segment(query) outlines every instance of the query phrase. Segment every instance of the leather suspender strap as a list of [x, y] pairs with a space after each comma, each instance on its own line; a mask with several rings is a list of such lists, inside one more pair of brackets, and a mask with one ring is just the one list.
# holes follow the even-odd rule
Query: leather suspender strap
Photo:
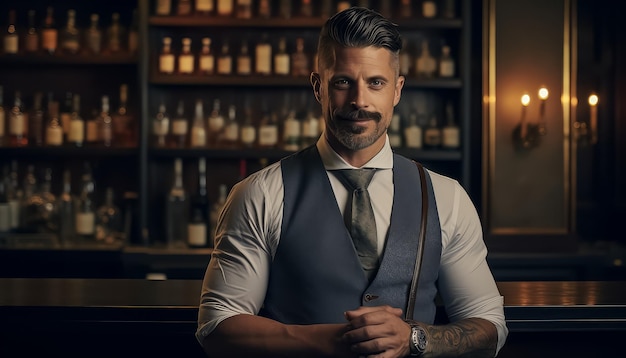
[[421, 188], [422, 205], [421, 212], [421, 220], [417, 250], [416, 260], [410, 288], [408, 301], [405, 313], [405, 320], [412, 320], [413, 318], [415, 301], [417, 292], [417, 289], [423, 256], [428, 212], [428, 191], [424, 169], [420, 163], [415, 162], [419, 172]]

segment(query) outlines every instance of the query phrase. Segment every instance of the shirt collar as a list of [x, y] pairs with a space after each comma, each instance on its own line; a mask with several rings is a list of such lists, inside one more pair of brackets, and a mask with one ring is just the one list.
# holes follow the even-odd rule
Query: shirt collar
[[[316, 144], [318, 150], [320, 154], [323, 163], [326, 170], [350, 169], [354, 169], [356, 168], [349, 164], [333, 150], [323, 133], [322, 134]], [[386, 140], [382, 149], [370, 160], [366, 164], [361, 167], [363, 168], [392, 169], [393, 165], [393, 152], [391, 148], [387, 134], [385, 134]]]

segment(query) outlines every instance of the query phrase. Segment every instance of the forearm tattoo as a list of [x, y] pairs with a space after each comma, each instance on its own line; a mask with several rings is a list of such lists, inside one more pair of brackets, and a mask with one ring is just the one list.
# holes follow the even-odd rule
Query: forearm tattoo
[[471, 318], [457, 322], [439, 326], [429, 326], [426, 328], [429, 335], [428, 350], [427, 357], [494, 357], [497, 345], [497, 331], [494, 325], [490, 322], [486, 320], [478, 318]]

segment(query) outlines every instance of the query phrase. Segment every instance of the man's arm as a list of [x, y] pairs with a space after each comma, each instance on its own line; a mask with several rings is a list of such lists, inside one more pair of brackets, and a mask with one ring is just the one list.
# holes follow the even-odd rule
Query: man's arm
[[232, 357], [253, 357], [257, 358], [270, 357], [357, 357], [350, 350], [343, 337], [348, 328], [347, 324], [292, 325], [286, 325], [260, 316], [241, 314], [226, 319], [219, 324], [216, 329], [203, 339], [201, 343], [204, 350], [210, 358]]
[[479, 318], [468, 318], [456, 322], [444, 325], [433, 325], [419, 324], [426, 330], [427, 334], [428, 343], [425, 351], [422, 357], [495, 357], [498, 339], [497, 329], [494, 324], [487, 320]]

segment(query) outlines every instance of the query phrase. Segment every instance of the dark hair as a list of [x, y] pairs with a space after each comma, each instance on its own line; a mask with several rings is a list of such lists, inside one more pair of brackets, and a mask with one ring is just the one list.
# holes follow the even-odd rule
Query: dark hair
[[388, 49], [396, 59], [402, 47], [401, 36], [395, 24], [375, 11], [362, 7], [351, 7], [334, 15], [327, 20], [321, 30], [318, 45], [318, 58], [319, 68], [322, 68], [322, 62], [328, 64], [332, 62], [333, 46], [338, 45], [345, 47], [366, 47], [371, 46]]

